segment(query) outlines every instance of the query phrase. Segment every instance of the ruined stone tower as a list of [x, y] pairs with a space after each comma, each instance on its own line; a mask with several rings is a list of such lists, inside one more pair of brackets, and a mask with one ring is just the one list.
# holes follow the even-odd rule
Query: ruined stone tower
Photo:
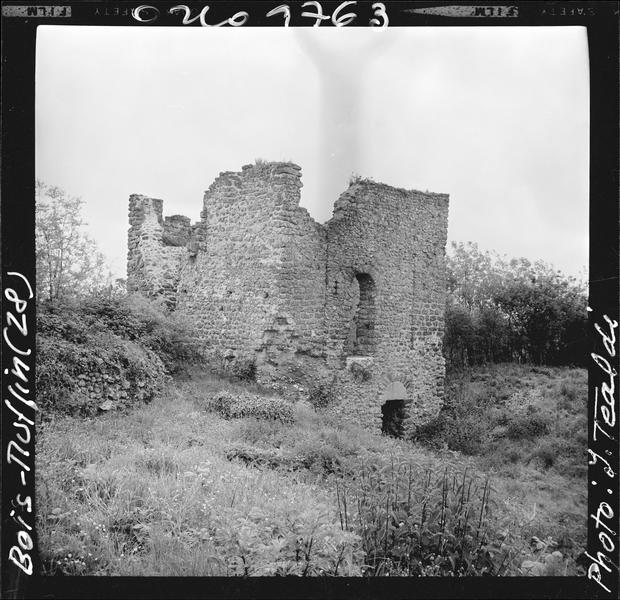
[[445, 300], [445, 274], [444, 257], [447, 231], [448, 195], [403, 190], [363, 179], [351, 184], [335, 203], [333, 217], [324, 225], [316, 223], [300, 205], [301, 169], [292, 163], [265, 163], [244, 166], [241, 172], [222, 172], [205, 194], [201, 220], [193, 226], [185, 216], [162, 217], [162, 201], [139, 195], [130, 196], [129, 218], [128, 288], [152, 297], [163, 297], [168, 305], [191, 316], [208, 356], [223, 362], [248, 361], [256, 365], [257, 379], [302, 397], [322, 397], [329, 409], [372, 429], [392, 432], [395, 414], [402, 416], [399, 433], [407, 434], [436, 415], [442, 403], [445, 368], [441, 349]]

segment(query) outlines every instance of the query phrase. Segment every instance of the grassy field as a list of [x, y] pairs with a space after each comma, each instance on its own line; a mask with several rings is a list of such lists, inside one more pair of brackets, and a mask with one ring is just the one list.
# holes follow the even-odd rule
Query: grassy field
[[446, 413], [423, 431], [414, 444], [373, 434], [348, 424], [339, 424], [302, 403], [294, 406], [292, 422], [252, 418], [224, 419], [209, 401], [222, 390], [231, 394], [264, 393], [260, 388], [201, 373], [174, 382], [157, 400], [126, 413], [107, 413], [94, 418], [57, 417], [39, 423], [37, 443], [38, 534], [44, 574], [87, 575], [429, 575], [497, 574], [502, 575], [570, 575], [582, 572], [575, 562], [586, 542], [586, 375], [584, 370], [502, 365], [450, 377]]

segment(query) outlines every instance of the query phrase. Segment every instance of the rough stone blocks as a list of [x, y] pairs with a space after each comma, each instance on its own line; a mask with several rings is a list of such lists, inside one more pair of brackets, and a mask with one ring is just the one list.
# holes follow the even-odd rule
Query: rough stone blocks
[[318, 385], [330, 392], [329, 410], [377, 431], [382, 428], [382, 407], [387, 401], [404, 400], [404, 434], [412, 434], [417, 426], [436, 416], [443, 402], [444, 361], [441, 350], [445, 296], [445, 252], [449, 196], [394, 188], [367, 180], [356, 180], [336, 201], [332, 218], [321, 226], [300, 206], [301, 170], [296, 164], [275, 162], [245, 165], [240, 172], [222, 172], [205, 193], [201, 220], [194, 225], [184, 216], [162, 217], [163, 201], [132, 194], [129, 204], [128, 288], [148, 295], [163, 297], [169, 306], [192, 317], [207, 354], [224, 361], [254, 363], [257, 377], [295, 395], [308, 397]]

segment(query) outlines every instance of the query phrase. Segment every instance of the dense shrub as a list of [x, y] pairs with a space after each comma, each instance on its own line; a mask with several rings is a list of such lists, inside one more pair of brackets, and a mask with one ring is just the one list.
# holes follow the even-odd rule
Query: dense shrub
[[96, 299], [84, 304], [83, 309], [87, 316], [91, 316], [96, 327], [102, 325], [123, 338], [139, 340], [141, 344], [155, 351], [171, 373], [181, 370], [188, 364], [199, 362], [202, 358], [199, 342], [192, 333], [192, 323], [182, 313], [170, 312], [159, 303], [136, 294], [120, 299]]
[[437, 448], [446, 447], [451, 450], [458, 451], [468, 455], [474, 455], [484, 453], [490, 438], [490, 414], [478, 396], [470, 387], [452, 385], [447, 387], [446, 394], [446, 402], [444, 408], [437, 417], [426, 424], [419, 427], [415, 433], [414, 439], [431, 447]]
[[318, 440], [305, 438], [291, 446], [286, 444], [284, 448], [262, 447], [240, 443], [234, 444], [227, 449], [226, 456], [229, 460], [236, 459], [253, 466], [264, 467], [272, 469], [283, 469], [287, 471], [308, 471], [323, 478], [333, 474], [344, 475], [350, 475], [354, 473], [353, 462], [340, 454], [334, 446]]
[[288, 402], [280, 398], [261, 396], [254, 394], [239, 392], [233, 393], [225, 391], [221, 391], [209, 399], [207, 408], [216, 412], [227, 419], [246, 417], [255, 417], [259, 419], [274, 420], [290, 423], [294, 422], [293, 406]]
[[252, 382], [256, 380], [256, 372], [257, 372], [255, 359], [241, 358], [233, 361], [230, 367], [231, 374], [239, 380], [247, 382]]
[[538, 412], [530, 414], [515, 416], [509, 421], [506, 433], [507, 437], [514, 440], [527, 439], [533, 439], [549, 432], [550, 424], [550, 420], [548, 416]]
[[415, 435], [415, 440], [425, 444], [430, 447], [439, 448], [444, 446], [451, 450], [461, 452], [468, 455], [484, 454], [489, 437], [488, 425], [482, 411], [477, 410], [470, 413], [446, 411], [428, 423], [419, 427]]
[[446, 439], [446, 421], [445, 412], [441, 412], [438, 416], [426, 423], [418, 427], [413, 438], [416, 442], [420, 443], [429, 448], [438, 449], [447, 444]]
[[333, 387], [331, 383], [329, 384], [321, 382], [311, 386], [308, 393], [308, 401], [313, 407], [318, 409], [325, 408], [333, 401]]
[[168, 375], [199, 359], [200, 353], [197, 344], [188, 334], [189, 329], [180, 316], [170, 314], [153, 302], [139, 296], [108, 298], [92, 296], [78, 302], [40, 303], [37, 308], [37, 382], [38, 400], [43, 411], [51, 410], [69, 414], [87, 415], [96, 412], [99, 405], [107, 400], [112, 400], [117, 408], [151, 399], [161, 388]]
[[84, 343], [91, 332], [106, 332], [126, 340], [135, 341], [156, 353], [171, 373], [177, 371], [189, 363], [196, 362], [201, 359], [200, 347], [196, 339], [191, 333], [191, 324], [181, 314], [169, 312], [157, 302], [137, 294], [116, 298], [92, 296], [77, 303], [52, 304], [42, 303], [37, 308], [37, 334], [45, 336], [59, 338], [78, 343]]
[[322, 475], [335, 473], [339, 473], [346, 469], [344, 467], [345, 462], [337, 448], [332, 445], [321, 440], [311, 439], [305, 439], [299, 441], [291, 450], [294, 463], [301, 467]]
[[532, 452], [530, 456], [530, 461], [535, 459], [539, 460], [544, 469], [548, 469], [553, 467], [560, 455], [558, 452], [559, 449], [557, 444], [550, 440], [546, 440]]

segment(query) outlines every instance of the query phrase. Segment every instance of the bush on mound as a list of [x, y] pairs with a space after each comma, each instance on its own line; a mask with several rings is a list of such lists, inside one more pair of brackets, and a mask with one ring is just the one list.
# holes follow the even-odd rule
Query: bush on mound
[[293, 406], [282, 398], [268, 397], [242, 392], [233, 393], [222, 391], [208, 400], [207, 408], [216, 412], [227, 419], [235, 418], [250, 417], [267, 420], [278, 420], [285, 423], [292, 423], [294, 419]]
[[110, 334], [95, 332], [83, 344], [41, 335], [37, 340], [37, 393], [38, 405], [44, 413], [52, 412], [72, 415], [89, 416], [95, 414], [107, 401], [111, 401], [110, 407], [123, 408], [136, 403], [150, 401], [162, 388], [167, 378], [164, 365], [154, 352], [135, 343]]
[[89, 298], [78, 303], [40, 304], [37, 310], [37, 392], [38, 404], [44, 414], [51, 411], [64, 414], [88, 416], [96, 413], [100, 408], [124, 408], [133, 404], [150, 401], [161, 389], [171, 374], [200, 357], [197, 344], [193, 341], [180, 317], [172, 315], [153, 302], [140, 297], [130, 296], [122, 298]]

